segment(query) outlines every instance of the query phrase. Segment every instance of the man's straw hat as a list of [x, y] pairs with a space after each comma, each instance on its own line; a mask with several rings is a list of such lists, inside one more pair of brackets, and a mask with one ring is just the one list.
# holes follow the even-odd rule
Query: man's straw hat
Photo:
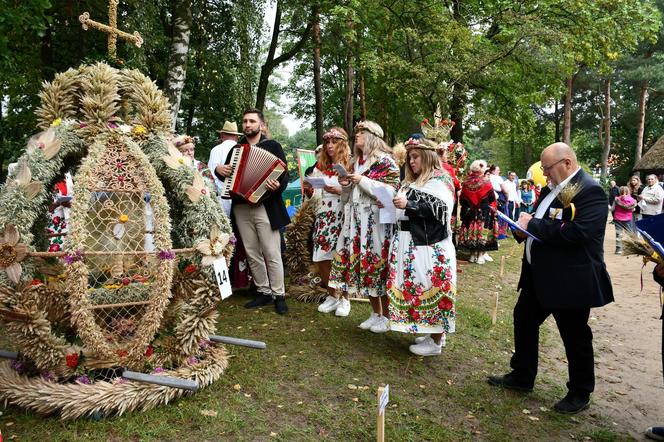
[[238, 132], [238, 128], [236, 123], [234, 122], [225, 121], [225, 122], [221, 130], [217, 132], [224, 133], [235, 135], [242, 135], [242, 134]]

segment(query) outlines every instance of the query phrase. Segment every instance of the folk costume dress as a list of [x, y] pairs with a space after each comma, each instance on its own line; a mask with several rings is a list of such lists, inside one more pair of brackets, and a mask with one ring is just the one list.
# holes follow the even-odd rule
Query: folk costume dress
[[496, 205], [495, 193], [491, 184], [480, 172], [472, 172], [463, 183], [459, 200], [461, 225], [458, 230], [457, 245], [459, 249], [471, 252], [482, 252], [490, 250], [497, 250], [498, 226], [494, 212]]
[[399, 169], [394, 160], [387, 154], [380, 154], [372, 161], [356, 160], [354, 172], [363, 176], [357, 185], [345, 187], [343, 196], [349, 200], [344, 204], [344, 217], [340, 236], [337, 242], [337, 253], [332, 264], [329, 286], [347, 292], [352, 295], [377, 297], [386, 295], [387, 263], [390, 245], [395, 229], [395, 224], [380, 224], [378, 204], [372, 193], [376, 187], [385, 187], [395, 193], [399, 180]]
[[[456, 273], [456, 252], [452, 241], [451, 220], [452, 208], [454, 204], [454, 189], [450, 175], [443, 171], [436, 171], [433, 177], [421, 187], [411, 183], [406, 189], [407, 205], [405, 210], [397, 210], [399, 230], [393, 241], [390, 254], [389, 277], [387, 282], [389, 301], [390, 330], [408, 333], [444, 333], [453, 332], [455, 327]], [[438, 237], [443, 238], [429, 244], [428, 236], [438, 228]], [[414, 224], [420, 225], [418, 234]], [[423, 240], [423, 245], [416, 245]]]
[[[337, 241], [341, 232], [343, 216], [343, 205], [341, 201], [341, 196], [327, 192], [323, 189], [318, 189], [315, 193], [320, 197], [320, 201], [316, 211], [316, 215], [312, 237], [313, 241], [313, 256], [312, 261], [316, 262], [332, 260], [336, 252]], [[337, 175], [331, 166], [326, 170], [320, 170], [317, 162], [311, 177], [332, 177]]]

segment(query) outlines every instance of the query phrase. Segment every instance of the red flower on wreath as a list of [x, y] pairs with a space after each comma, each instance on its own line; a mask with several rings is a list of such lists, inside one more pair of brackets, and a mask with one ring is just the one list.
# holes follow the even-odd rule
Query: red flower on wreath
[[448, 297], [443, 297], [445, 298], [442, 298], [438, 305], [438, 306], [441, 310], [448, 311], [452, 309], [453, 305], [453, 304], [452, 300]]
[[127, 356], [128, 355], [128, 351], [126, 350], [117, 350], [116, 353], [119, 357], [123, 358]]
[[154, 350], [153, 346], [149, 345], [146, 349], [145, 354], [146, 357], [150, 357], [154, 354]]
[[186, 266], [184, 270], [185, 273], [190, 274], [194, 273], [198, 270], [197, 269], [196, 265], [192, 264], [190, 264]]
[[66, 365], [70, 368], [74, 369], [78, 367], [79, 361], [79, 354], [77, 353], [74, 353], [66, 355]]

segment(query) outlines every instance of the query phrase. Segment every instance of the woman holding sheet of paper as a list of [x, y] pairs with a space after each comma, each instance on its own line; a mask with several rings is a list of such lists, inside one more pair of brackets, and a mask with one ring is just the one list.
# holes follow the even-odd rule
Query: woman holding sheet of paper
[[373, 311], [370, 317], [359, 325], [361, 329], [369, 329], [376, 333], [389, 331], [388, 309], [385, 282], [387, 275], [386, 268], [390, 244], [394, 231], [394, 223], [385, 223], [385, 213], [382, 219], [376, 193], [378, 189], [386, 189], [393, 197], [399, 182], [399, 169], [391, 155], [391, 150], [382, 139], [383, 131], [379, 125], [370, 121], [362, 121], [355, 126], [355, 144], [354, 173], [338, 178], [343, 187], [344, 217], [341, 234], [337, 243], [337, 253], [332, 264], [329, 286], [350, 294], [369, 297]]
[[441, 170], [438, 160], [435, 144], [425, 139], [411, 139], [406, 142], [407, 154], [406, 175], [399, 192], [393, 201], [397, 209], [398, 232], [394, 238], [390, 254], [388, 286], [390, 330], [408, 333], [423, 333], [428, 335], [418, 338], [409, 348], [412, 353], [422, 356], [438, 356], [445, 343], [446, 334], [454, 331], [456, 289], [456, 252], [452, 242], [451, 217], [454, 200], [454, 183], [448, 172]]
[[[328, 289], [329, 294], [325, 301], [318, 307], [318, 311], [325, 313], [335, 312], [336, 316], [348, 316], [350, 309], [350, 304], [347, 293], [338, 296], [335, 289], [328, 287], [328, 283], [332, 260], [336, 251], [337, 240], [341, 232], [343, 213], [343, 205], [341, 201], [342, 188], [337, 181], [337, 186], [333, 183], [327, 184], [322, 188], [315, 191], [315, 195], [319, 197], [319, 202], [316, 213], [313, 232], [313, 256], [312, 261], [317, 263], [319, 274], [322, 281], [322, 285]], [[338, 174], [334, 168], [333, 164], [342, 164], [346, 170], [350, 168], [350, 148], [348, 142], [348, 136], [344, 129], [334, 126], [323, 135], [323, 148], [313, 170], [311, 177], [316, 178], [324, 178], [327, 183], [338, 178]]]

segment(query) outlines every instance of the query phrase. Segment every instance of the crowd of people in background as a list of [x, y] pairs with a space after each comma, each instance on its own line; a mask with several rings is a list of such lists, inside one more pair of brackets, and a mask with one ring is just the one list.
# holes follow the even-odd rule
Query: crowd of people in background
[[663, 212], [664, 194], [664, 180], [660, 180], [655, 174], [648, 174], [646, 178], [646, 185], [642, 184], [640, 177], [636, 175], [632, 176], [624, 186], [618, 186], [615, 180], [609, 181], [608, 198], [609, 208], [612, 216], [616, 234], [616, 254], [623, 254], [622, 239], [626, 232], [635, 232], [635, 224], [638, 220], [658, 215]]

